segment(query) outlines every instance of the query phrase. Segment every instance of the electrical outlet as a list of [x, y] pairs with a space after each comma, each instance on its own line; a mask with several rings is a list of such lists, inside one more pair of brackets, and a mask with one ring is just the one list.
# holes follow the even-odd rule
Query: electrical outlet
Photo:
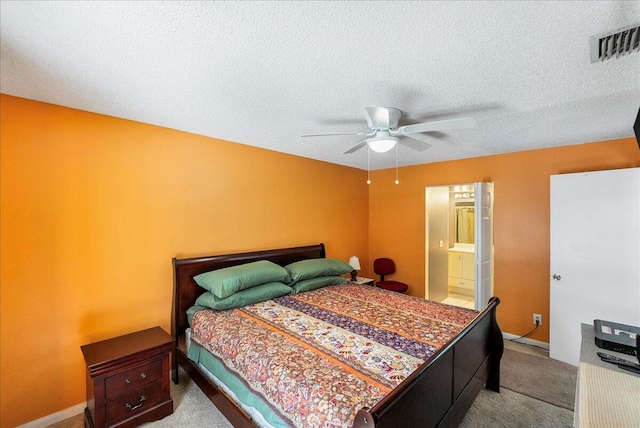
[[536, 325], [541, 326], [542, 324], [542, 315], [540, 314], [535, 314], [534, 312], [533, 317], [533, 323]]

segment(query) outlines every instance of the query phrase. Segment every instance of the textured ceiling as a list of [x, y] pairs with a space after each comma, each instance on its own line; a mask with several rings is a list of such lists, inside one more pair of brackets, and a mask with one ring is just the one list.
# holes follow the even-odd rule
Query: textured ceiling
[[[439, 1], [422, 2], [346, 1], [324, 2], [135, 2], [115, 1], [73, 2], [1, 1], [1, 93], [119, 117], [363, 169], [367, 168], [367, 149], [342, 154], [360, 140], [353, 136], [302, 138], [301, 134], [367, 131], [364, 106], [394, 106], [407, 113], [401, 124], [473, 116], [478, 121], [478, 128], [415, 135], [434, 147], [419, 153], [401, 145], [396, 155], [401, 166], [633, 136], [632, 126], [640, 105], [640, 52], [592, 65], [589, 58], [589, 37], [640, 22], [640, 1], [507, 2]], [[371, 169], [394, 167], [396, 153], [371, 153]]]

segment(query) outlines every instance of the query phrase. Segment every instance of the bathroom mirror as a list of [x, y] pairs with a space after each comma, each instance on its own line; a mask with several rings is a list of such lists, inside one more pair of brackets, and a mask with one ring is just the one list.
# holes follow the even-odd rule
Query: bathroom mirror
[[474, 238], [475, 232], [474, 228], [475, 224], [475, 208], [473, 202], [457, 202], [455, 205], [455, 243], [461, 243], [474, 244]]

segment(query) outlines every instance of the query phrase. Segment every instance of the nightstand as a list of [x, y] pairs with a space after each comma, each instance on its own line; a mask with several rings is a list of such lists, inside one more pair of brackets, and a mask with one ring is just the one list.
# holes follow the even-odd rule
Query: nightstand
[[85, 412], [85, 427], [99, 428], [106, 427], [132, 427], [148, 422], [163, 418], [173, 413], [173, 401], [170, 394], [169, 371], [169, 356], [173, 348], [173, 338], [159, 327], [149, 329], [86, 345], [81, 347], [87, 369], [86, 375], [87, 405]]
[[373, 286], [375, 284], [375, 280], [370, 278], [362, 277], [356, 277], [356, 281], [353, 281], [350, 279], [347, 281], [351, 284], [365, 285], [369, 285]]

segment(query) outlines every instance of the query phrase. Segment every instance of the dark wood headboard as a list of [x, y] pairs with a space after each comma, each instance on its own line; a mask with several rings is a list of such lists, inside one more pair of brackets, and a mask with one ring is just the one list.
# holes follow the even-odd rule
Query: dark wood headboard
[[240, 253], [181, 259], [173, 258], [174, 282], [174, 289], [172, 323], [172, 335], [175, 341], [185, 331], [188, 326], [186, 311], [194, 304], [197, 297], [205, 291], [193, 281], [194, 276], [209, 271], [260, 260], [268, 260], [282, 266], [305, 259], [326, 258], [325, 245], [321, 243], [316, 245]]

